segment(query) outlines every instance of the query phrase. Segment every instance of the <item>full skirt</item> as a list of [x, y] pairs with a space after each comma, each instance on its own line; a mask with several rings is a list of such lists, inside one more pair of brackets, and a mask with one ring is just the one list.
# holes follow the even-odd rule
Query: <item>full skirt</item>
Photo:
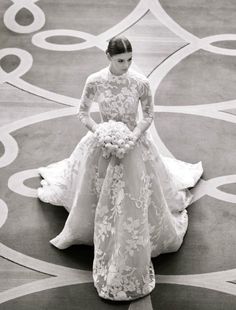
[[56, 205], [64, 206], [69, 213], [64, 228], [60, 234], [50, 241], [55, 246], [61, 250], [75, 244], [81, 244], [94, 245], [93, 277], [95, 287], [102, 298], [114, 300], [129, 300], [139, 298], [150, 293], [155, 288], [155, 275], [151, 258], [163, 253], [177, 251], [181, 245], [188, 226], [188, 218], [186, 208], [191, 202], [192, 196], [188, 189], [196, 184], [203, 172], [201, 163], [191, 164], [172, 158], [164, 157], [160, 154], [148, 133], [144, 134], [133, 149], [128, 152], [122, 159], [112, 156], [106, 160], [102, 155], [101, 149], [97, 145], [94, 133], [88, 132], [79, 143], [69, 158], [39, 169], [39, 173], [43, 177], [42, 186], [38, 190], [38, 196], [42, 201]]

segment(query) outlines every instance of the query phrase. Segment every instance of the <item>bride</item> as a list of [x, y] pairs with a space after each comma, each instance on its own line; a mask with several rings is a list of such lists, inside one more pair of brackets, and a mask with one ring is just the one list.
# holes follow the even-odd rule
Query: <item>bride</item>
[[[69, 158], [38, 169], [43, 179], [37, 193], [40, 200], [56, 205], [64, 206], [69, 213], [64, 228], [59, 235], [50, 241], [57, 249], [64, 249], [74, 244], [94, 245], [93, 277], [95, 287], [102, 298], [114, 300], [129, 300], [139, 298], [150, 293], [155, 288], [155, 274], [151, 258], [163, 253], [177, 251], [181, 245], [188, 226], [188, 218], [186, 208], [191, 202], [192, 196], [187, 188], [194, 186], [203, 172], [201, 163], [191, 164], [174, 159], [161, 156], [148, 131], [154, 117], [152, 96], [148, 79], [144, 76], [129, 68], [132, 61], [132, 46], [128, 39], [122, 35], [110, 39], [106, 53], [110, 66], [88, 76], [82, 95], [78, 116], [80, 120], [89, 130], [79, 143]], [[93, 101], [98, 103], [102, 122], [98, 125], [90, 116], [89, 111]], [[138, 106], [140, 102], [144, 116], [138, 121]]]

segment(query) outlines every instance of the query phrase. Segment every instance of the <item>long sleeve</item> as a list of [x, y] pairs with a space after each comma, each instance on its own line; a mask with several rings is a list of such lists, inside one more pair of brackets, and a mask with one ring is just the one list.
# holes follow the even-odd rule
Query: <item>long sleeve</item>
[[136, 127], [134, 128], [133, 133], [137, 138], [138, 139], [150, 126], [153, 120], [154, 116], [153, 104], [153, 100], [149, 82], [150, 81], [146, 80], [142, 82], [140, 99], [143, 115], [142, 119], [138, 122]]
[[90, 113], [89, 113], [95, 94], [96, 88], [93, 82], [92, 83], [88, 77], [81, 97], [81, 101], [78, 114], [78, 117], [83, 124], [91, 131], [94, 132], [98, 124], [90, 117]]

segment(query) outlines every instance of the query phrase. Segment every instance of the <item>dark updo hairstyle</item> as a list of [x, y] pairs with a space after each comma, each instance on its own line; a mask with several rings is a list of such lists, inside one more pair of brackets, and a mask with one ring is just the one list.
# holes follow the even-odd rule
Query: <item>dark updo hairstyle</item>
[[107, 46], [106, 54], [110, 53], [109, 54], [111, 57], [115, 55], [130, 52], [132, 52], [132, 46], [129, 40], [124, 36], [115, 36], [109, 40], [108, 47]]

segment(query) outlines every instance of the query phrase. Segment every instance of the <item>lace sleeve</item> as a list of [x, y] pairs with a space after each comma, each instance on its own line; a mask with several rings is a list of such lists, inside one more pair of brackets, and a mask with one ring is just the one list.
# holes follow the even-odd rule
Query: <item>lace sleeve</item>
[[144, 80], [146, 81], [142, 82], [141, 89], [140, 101], [142, 106], [143, 118], [139, 121], [137, 125], [134, 129], [133, 131], [134, 135], [138, 138], [149, 128], [153, 120], [154, 115], [153, 106], [153, 100], [149, 82], [148, 80]]
[[97, 124], [90, 116], [90, 115], [89, 111], [95, 95], [95, 87], [94, 83], [89, 80], [89, 77], [87, 80], [81, 97], [81, 101], [78, 114], [78, 117], [83, 124], [90, 130], [93, 132], [96, 130]]

